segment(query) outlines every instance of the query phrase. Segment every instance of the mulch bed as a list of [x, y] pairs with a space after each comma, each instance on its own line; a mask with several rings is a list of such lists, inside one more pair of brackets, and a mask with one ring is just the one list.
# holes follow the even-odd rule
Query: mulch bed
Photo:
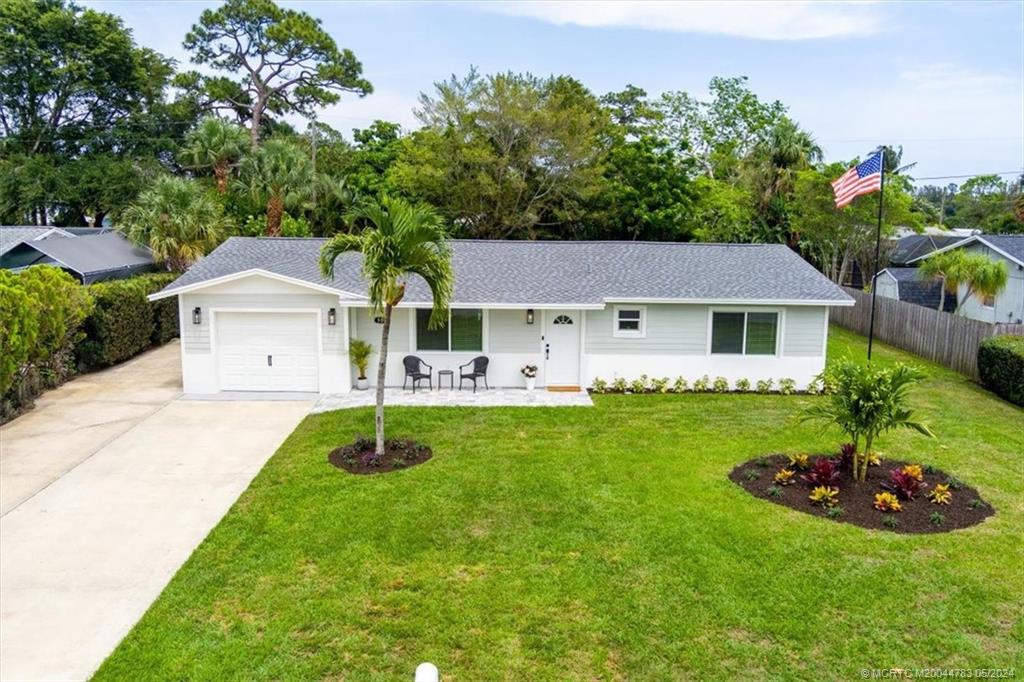
[[[811, 503], [808, 498], [812, 487], [798, 478], [803, 472], [797, 472], [793, 483], [781, 487], [781, 494], [777, 497], [769, 494], [768, 490], [773, 484], [773, 476], [782, 468], [792, 468], [787, 455], [775, 454], [756, 458], [739, 465], [729, 475], [729, 479], [756, 497], [812, 515], [867, 528], [912, 534], [946, 532], [975, 525], [996, 512], [990, 505], [983, 501], [976, 489], [960, 482], [945, 472], [936, 469], [924, 472], [925, 489], [911, 501], [900, 500], [903, 508], [901, 512], [883, 512], [873, 507], [875, 494], [886, 491], [881, 484], [889, 482], [890, 470], [901, 468], [909, 462], [881, 459], [881, 466], [869, 466], [866, 482], [854, 482], [849, 471], [843, 471], [837, 485], [839, 489], [838, 504], [843, 512], [835, 518], [827, 516], [827, 509]], [[955, 482], [951, 488], [952, 498], [949, 504], [934, 504], [925, 495], [938, 483]], [[936, 524], [931, 518], [936, 511], [943, 516], [942, 523]], [[885, 525], [885, 517], [894, 517], [897, 525], [892, 527]], [[817, 457], [812, 455], [810, 459], [812, 466]]]
[[404, 469], [425, 462], [433, 456], [431, 448], [408, 439], [385, 439], [385, 453], [380, 457], [375, 456], [375, 440], [366, 438], [357, 438], [354, 443], [337, 448], [328, 455], [329, 464], [354, 474], [377, 474]]

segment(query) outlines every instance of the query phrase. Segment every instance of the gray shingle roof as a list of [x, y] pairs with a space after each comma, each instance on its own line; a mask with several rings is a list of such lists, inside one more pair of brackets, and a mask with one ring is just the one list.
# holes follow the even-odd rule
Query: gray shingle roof
[[9, 227], [5, 226], [0, 228], [0, 255], [6, 253], [23, 242], [36, 240], [50, 232], [60, 236], [70, 236], [67, 232], [62, 229], [50, 227], [28, 226], [15, 226]]
[[[896, 279], [900, 300], [937, 310], [942, 299], [941, 290], [941, 282], [933, 279], [924, 278], [918, 268], [910, 267], [891, 267], [884, 270]], [[956, 296], [948, 293], [945, 298], [945, 312], [952, 312], [955, 308]]]
[[[845, 293], [785, 245], [624, 242], [576, 242], [451, 240], [453, 267], [456, 277], [453, 304], [596, 305], [615, 299], [653, 299], [711, 301], [817, 301], [841, 304], [852, 302]], [[334, 281], [325, 280], [318, 271], [318, 255], [324, 239], [234, 238], [228, 240], [163, 291], [170, 293], [180, 288], [251, 269], [259, 269], [365, 297], [367, 290], [360, 273], [361, 255], [353, 253], [339, 257]], [[430, 292], [422, 280], [413, 276], [408, 285], [405, 303], [430, 303]]]
[[1020, 264], [1024, 264], [1024, 235], [978, 235], [979, 240], [987, 243], [1010, 255]]

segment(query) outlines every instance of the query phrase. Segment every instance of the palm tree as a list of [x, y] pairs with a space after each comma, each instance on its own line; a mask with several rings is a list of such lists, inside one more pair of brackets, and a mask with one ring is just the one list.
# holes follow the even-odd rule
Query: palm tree
[[393, 309], [404, 297], [408, 277], [415, 274], [424, 280], [432, 293], [433, 307], [429, 323], [433, 329], [447, 322], [448, 308], [454, 283], [446, 231], [438, 214], [429, 206], [411, 204], [404, 199], [383, 197], [377, 202], [361, 203], [346, 214], [346, 223], [364, 225], [358, 233], [338, 234], [325, 244], [321, 251], [320, 267], [326, 277], [333, 278], [335, 262], [339, 255], [349, 252], [362, 253], [362, 272], [369, 284], [369, 299], [375, 313], [383, 315], [376, 390], [376, 455], [384, 455], [384, 392], [389, 333]]
[[1005, 263], [993, 261], [981, 254], [966, 253], [961, 248], [937, 253], [923, 260], [919, 268], [921, 277], [937, 280], [942, 283], [939, 310], [944, 310], [946, 293], [957, 294], [961, 286], [966, 286], [964, 295], [957, 303], [953, 313], [959, 313], [966, 301], [975, 296], [983, 300], [997, 295], [1007, 286], [1008, 274]]
[[286, 140], [272, 139], [265, 143], [254, 153], [246, 158], [242, 167], [242, 187], [248, 191], [253, 200], [266, 206], [267, 236], [278, 236], [284, 209], [300, 205], [310, 196], [315, 180], [315, 175], [311, 161], [301, 149]]
[[211, 116], [203, 119], [187, 136], [181, 154], [186, 167], [194, 169], [211, 169], [214, 175], [218, 191], [222, 194], [226, 194], [231, 169], [242, 156], [248, 145], [246, 132], [239, 126], [219, 118]]
[[120, 223], [129, 239], [149, 247], [157, 261], [176, 271], [183, 270], [214, 248], [223, 240], [229, 223], [223, 215], [221, 204], [197, 183], [188, 179], [170, 176], [161, 176], [139, 195], [138, 199], [124, 211]]

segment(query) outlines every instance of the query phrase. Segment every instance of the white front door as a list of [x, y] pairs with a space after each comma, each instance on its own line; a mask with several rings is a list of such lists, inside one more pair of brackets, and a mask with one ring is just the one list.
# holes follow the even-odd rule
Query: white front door
[[215, 339], [219, 385], [222, 391], [280, 391], [313, 392], [318, 391], [318, 358], [317, 315], [304, 313], [218, 312], [216, 318]]
[[544, 378], [547, 386], [576, 386], [579, 382], [580, 329], [582, 321], [582, 312], [570, 310], [549, 310], [545, 312], [546, 318], [544, 338], [543, 342], [544, 346], [545, 367]]

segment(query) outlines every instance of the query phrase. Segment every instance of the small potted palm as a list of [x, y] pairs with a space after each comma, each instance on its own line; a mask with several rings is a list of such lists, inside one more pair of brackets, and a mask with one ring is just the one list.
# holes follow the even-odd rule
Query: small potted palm
[[527, 390], [532, 391], [535, 387], [536, 378], [538, 369], [536, 365], [528, 365], [521, 367], [521, 372], [524, 376]]
[[357, 390], [366, 390], [368, 386], [367, 370], [370, 356], [373, 350], [372, 346], [367, 342], [360, 339], [350, 339], [349, 350], [349, 354], [352, 364], [357, 368], [358, 372], [356, 383]]

